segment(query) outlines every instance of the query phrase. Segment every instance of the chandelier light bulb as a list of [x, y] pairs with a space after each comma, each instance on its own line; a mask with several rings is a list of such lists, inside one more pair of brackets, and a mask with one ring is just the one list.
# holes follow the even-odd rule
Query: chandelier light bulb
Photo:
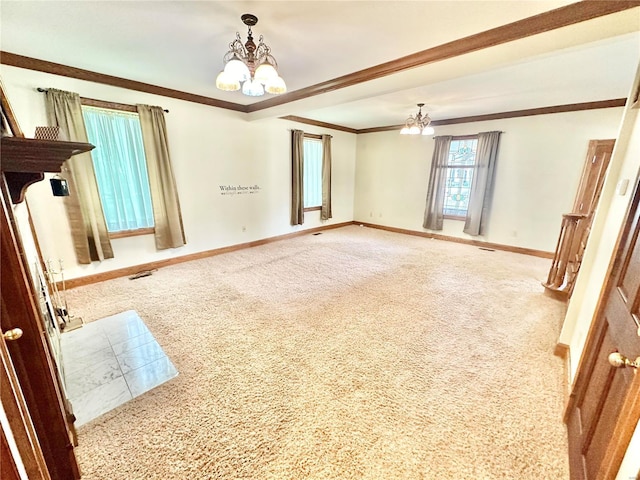
[[433, 135], [435, 132], [434, 128], [429, 126], [426, 126], [422, 131], [422, 135]]
[[250, 73], [249, 69], [246, 64], [239, 59], [235, 55], [232, 59], [228, 61], [224, 68], [224, 72], [228, 74], [231, 78], [235, 79], [239, 82], [242, 82], [250, 78]]
[[258, 22], [258, 18], [251, 14], [243, 14], [240, 19], [248, 28], [247, 42], [243, 44], [240, 34], [236, 32], [236, 39], [229, 44], [229, 49], [223, 58], [224, 68], [222, 73], [216, 78], [216, 86], [220, 89], [226, 91], [235, 91], [241, 89], [242, 93], [249, 96], [260, 96], [267, 92], [274, 95], [285, 93], [287, 89], [284, 80], [278, 75], [276, 59], [271, 55], [271, 48], [265, 44], [261, 35], [255, 43], [252, 29]]
[[260, 64], [256, 70], [254, 77], [256, 81], [257, 80], [266, 85], [268, 83], [273, 79], [278, 78], [278, 74], [274, 66], [270, 62], [266, 61], [264, 63]]
[[240, 89], [240, 82], [224, 71], [221, 71], [218, 75], [216, 79], [216, 87], [224, 91], [236, 91]]
[[260, 96], [264, 95], [265, 91], [263, 85], [259, 81], [255, 80], [246, 80], [242, 87], [242, 93], [248, 96]]
[[284, 81], [280, 76], [276, 76], [275, 78], [271, 80], [265, 85], [265, 89], [267, 93], [274, 94], [280, 94], [284, 93], [288, 90]]

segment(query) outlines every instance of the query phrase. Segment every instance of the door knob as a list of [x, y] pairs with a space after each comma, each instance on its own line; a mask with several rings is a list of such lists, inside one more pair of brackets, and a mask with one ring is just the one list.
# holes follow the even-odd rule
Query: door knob
[[609, 355], [608, 360], [610, 364], [614, 367], [618, 368], [631, 367], [635, 369], [640, 368], [640, 357], [638, 357], [633, 361], [618, 352], [614, 352]]
[[18, 340], [23, 335], [23, 331], [19, 328], [15, 328], [8, 330], [3, 333], [3, 336], [6, 341], [11, 341]]

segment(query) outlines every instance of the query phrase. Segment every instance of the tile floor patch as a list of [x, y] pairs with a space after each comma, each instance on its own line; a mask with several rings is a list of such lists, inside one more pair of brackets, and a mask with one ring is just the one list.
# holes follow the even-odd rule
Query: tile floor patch
[[68, 398], [73, 406], [77, 427], [156, 387], [177, 375], [175, 367], [136, 312], [131, 310], [86, 324], [82, 328], [63, 334], [61, 338], [62, 356], [65, 373], [65, 387]]

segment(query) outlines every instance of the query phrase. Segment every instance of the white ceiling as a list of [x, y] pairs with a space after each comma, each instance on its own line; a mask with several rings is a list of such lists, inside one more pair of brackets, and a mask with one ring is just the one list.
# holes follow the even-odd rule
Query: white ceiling
[[[265, 36], [290, 92], [572, 3], [568, 1], [274, 1], [0, 1], [1, 47], [4, 51], [245, 105], [267, 99], [270, 95], [254, 99], [235, 92], [223, 92], [215, 89], [215, 78], [222, 66], [222, 57], [238, 30], [244, 40], [247, 33], [239, 15], [252, 12], [260, 19], [253, 34]], [[640, 58], [640, 7], [417, 68], [342, 89], [251, 113], [249, 119], [294, 115], [359, 129], [397, 124], [416, 111], [415, 103], [424, 102], [433, 120], [626, 97]]]

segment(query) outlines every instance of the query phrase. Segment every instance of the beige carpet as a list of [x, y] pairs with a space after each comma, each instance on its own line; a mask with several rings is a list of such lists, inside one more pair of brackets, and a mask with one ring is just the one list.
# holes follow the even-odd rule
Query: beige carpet
[[352, 226], [169, 267], [138, 280], [118, 279], [69, 291], [70, 312], [91, 320], [135, 308], [181, 374], [176, 378], [80, 428], [77, 454], [85, 479], [519, 479], [568, 479], [566, 435], [561, 419], [563, 403], [563, 362], [552, 354], [564, 311], [564, 304], [543, 295], [540, 281], [546, 277], [549, 260]]

